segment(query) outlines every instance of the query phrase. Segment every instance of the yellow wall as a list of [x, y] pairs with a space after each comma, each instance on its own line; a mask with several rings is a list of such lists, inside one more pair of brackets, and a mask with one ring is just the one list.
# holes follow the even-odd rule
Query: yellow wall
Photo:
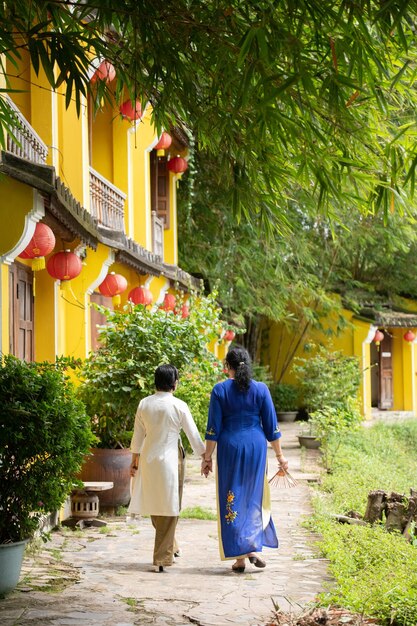
[[33, 207], [34, 201], [32, 188], [19, 182], [6, 177], [2, 177], [0, 182], [1, 186], [0, 201], [0, 217], [2, 226], [0, 230], [0, 256], [4, 255], [16, 246], [23, 234], [27, 215], [29, 214]]
[[89, 168], [88, 157], [86, 160], [86, 150], [88, 147], [88, 135], [86, 123], [86, 117], [87, 113], [85, 105], [81, 107], [82, 111], [80, 119], [77, 116], [75, 102], [71, 101], [69, 108], [65, 110], [65, 99], [61, 92], [57, 102], [58, 115], [59, 153], [60, 158], [58, 174], [66, 186], [70, 188], [72, 194], [86, 209], [89, 205], [89, 199], [85, 192], [85, 179], [88, 178]]
[[113, 146], [112, 142], [113, 132], [113, 117], [118, 114], [108, 106], [102, 110], [96, 112], [92, 122], [92, 134], [91, 165], [95, 170], [110, 181], [113, 182]]
[[45, 268], [44, 270], [36, 272], [34, 278], [36, 282], [36, 294], [34, 300], [35, 307], [34, 311], [35, 327], [35, 360], [40, 361], [53, 361], [55, 358], [55, 320], [54, 281]]
[[9, 95], [17, 106], [26, 119], [30, 122], [31, 120], [31, 108], [30, 93], [29, 89], [31, 84], [31, 80], [30, 57], [29, 52], [22, 48], [20, 51], [21, 59], [16, 68], [10, 61], [6, 61], [6, 69], [11, 89], [17, 90]]

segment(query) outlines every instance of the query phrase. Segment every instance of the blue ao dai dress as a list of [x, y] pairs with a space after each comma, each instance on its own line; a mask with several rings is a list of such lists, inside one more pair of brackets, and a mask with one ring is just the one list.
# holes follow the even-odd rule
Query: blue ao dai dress
[[220, 555], [223, 560], [240, 557], [252, 552], [260, 552], [263, 546], [274, 548], [278, 548], [278, 541], [270, 510], [270, 500], [269, 487], [266, 476], [267, 448], [267, 440], [272, 441], [281, 437], [274, 407], [268, 387], [263, 383], [251, 380], [248, 391], [240, 391], [232, 378], [215, 385], [212, 391], [206, 435], [206, 440], [217, 441], [217, 497]]

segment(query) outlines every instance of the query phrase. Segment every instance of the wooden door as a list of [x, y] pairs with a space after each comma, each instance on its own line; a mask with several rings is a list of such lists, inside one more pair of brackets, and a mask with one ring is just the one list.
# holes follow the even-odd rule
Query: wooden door
[[393, 379], [392, 356], [392, 338], [388, 333], [384, 331], [384, 338], [380, 345], [379, 358], [379, 369], [380, 373], [379, 384], [379, 398], [378, 409], [393, 409]]
[[26, 266], [16, 262], [10, 267], [9, 276], [9, 352], [14, 355], [23, 360], [30, 361], [34, 361], [34, 309], [33, 286], [33, 273], [31, 269]]
[[157, 216], [164, 222], [164, 227], [165, 229], [169, 228], [170, 222], [169, 186], [169, 172], [167, 166], [167, 157], [157, 157], [155, 151], [151, 151], [150, 157], [151, 179], [151, 207], [152, 211], [156, 211]]

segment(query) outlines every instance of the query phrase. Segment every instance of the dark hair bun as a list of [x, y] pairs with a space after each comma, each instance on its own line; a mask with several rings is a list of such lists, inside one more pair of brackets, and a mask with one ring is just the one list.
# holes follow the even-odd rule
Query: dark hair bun
[[226, 355], [226, 362], [229, 367], [235, 371], [235, 375], [234, 380], [238, 387], [242, 391], [248, 391], [252, 377], [251, 360], [248, 352], [243, 348], [231, 348]]

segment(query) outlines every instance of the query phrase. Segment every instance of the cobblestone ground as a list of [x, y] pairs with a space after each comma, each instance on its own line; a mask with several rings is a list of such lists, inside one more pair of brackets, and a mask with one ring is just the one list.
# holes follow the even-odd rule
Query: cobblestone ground
[[[132, 524], [120, 518], [109, 518], [107, 527], [73, 531], [65, 528], [53, 533], [52, 538], [39, 552], [26, 556], [19, 587], [0, 603], [0, 625], [5, 626], [92, 626], [183, 625], [218, 626], [237, 625], [254, 626], [266, 624], [270, 619], [274, 601], [284, 610], [299, 610], [314, 599], [327, 579], [326, 562], [317, 557], [314, 536], [300, 525], [303, 519], [311, 513], [311, 484], [317, 477], [317, 451], [301, 452], [296, 437], [299, 424], [283, 424], [283, 446], [290, 463], [290, 471], [300, 484], [294, 489], [271, 488], [272, 510], [280, 541], [280, 550], [264, 550], [268, 568], [263, 570], [248, 566], [244, 575], [231, 572], [231, 562], [219, 561], [216, 521], [180, 519], [178, 537], [182, 552], [175, 565], [161, 574], [152, 571], [153, 528], [149, 519], [142, 519]], [[198, 506], [215, 512], [215, 479], [199, 477], [199, 461], [191, 458], [188, 462], [183, 508]], [[270, 475], [276, 471], [276, 462], [270, 449]]]

